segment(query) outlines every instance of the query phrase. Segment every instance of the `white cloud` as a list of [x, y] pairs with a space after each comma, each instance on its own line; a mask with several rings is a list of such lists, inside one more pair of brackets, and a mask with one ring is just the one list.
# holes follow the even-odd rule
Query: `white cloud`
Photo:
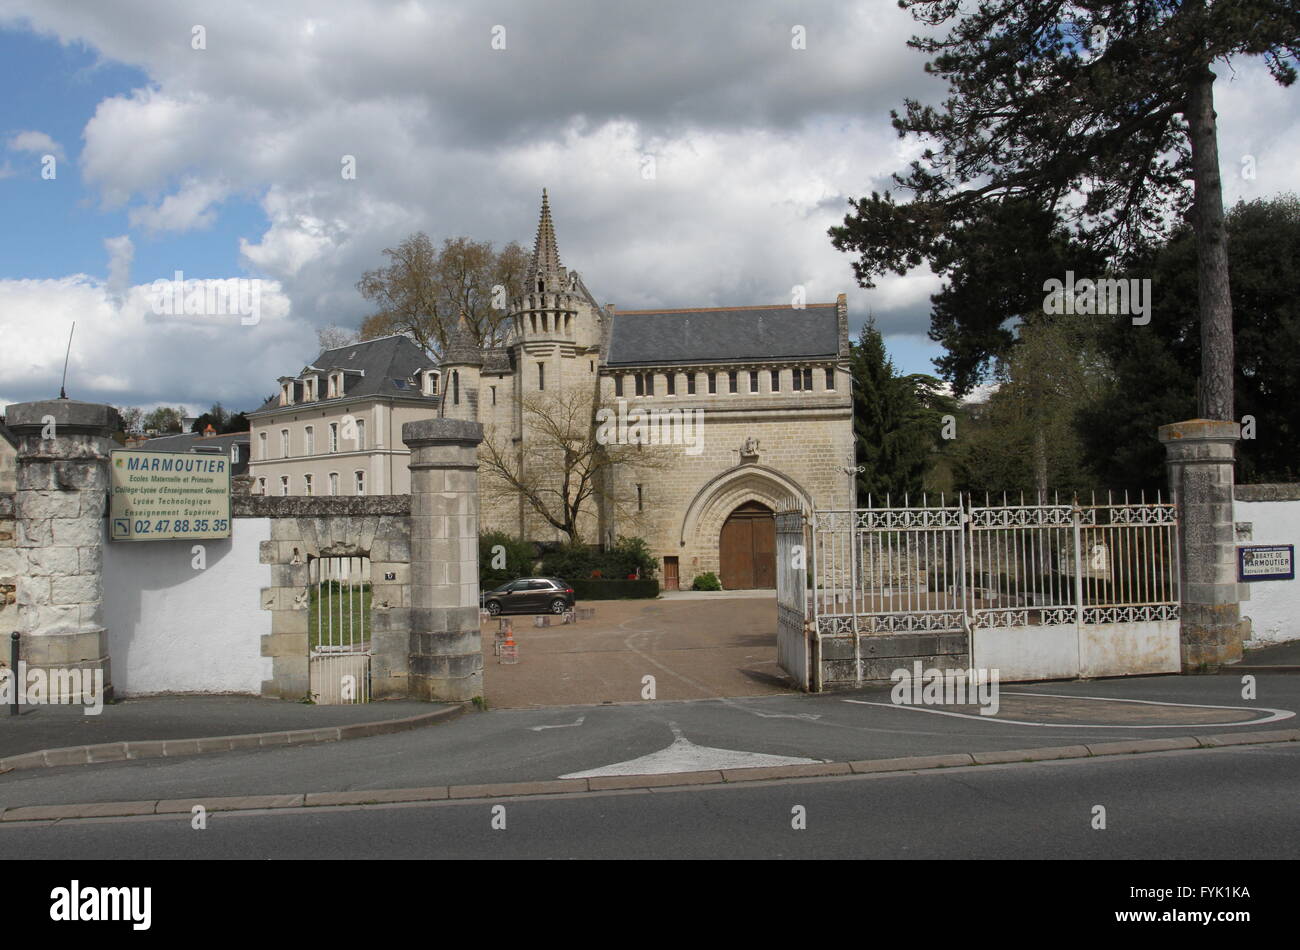
[[285, 366], [302, 362], [302, 341], [310, 330], [290, 317], [290, 302], [276, 283], [262, 286], [260, 322], [253, 326], [241, 325], [239, 317], [167, 317], [154, 314], [151, 285], [126, 287], [118, 306], [105, 282], [80, 274], [54, 280], [0, 280], [0, 339], [6, 340], [0, 367], [8, 392], [16, 401], [57, 395], [70, 328], [76, 322], [68, 370], [68, 392], [71, 398], [114, 403], [148, 404], [185, 402], [205, 406], [216, 400], [249, 408], [248, 393], [267, 395]]
[[134, 257], [134, 245], [129, 235], [122, 235], [117, 237], [105, 239], [104, 244], [109, 254], [108, 279], [105, 288], [108, 297], [119, 308], [125, 299], [129, 285], [131, 265]]
[[[268, 223], [261, 233], [240, 236], [238, 265], [277, 281], [293, 305], [295, 354], [257, 379], [246, 378], [247, 354], [231, 344], [232, 371], [259, 392], [313, 349], [312, 325], [356, 326], [368, 310], [354, 288], [362, 273], [385, 262], [381, 251], [413, 232], [530, 243], [541, 187], [550, 187], [563, 260], [580, 271], [595, 294], [624, 308], [782, 302], [799, 283], [813, 302], [847, 292], [855, 326], [872, 311], [882, 332], [922, 340], [937, 280], [926, 270], [884, 278], [873, 292], [856, 288], [849, 256], [832, 248], [826, 230], [843, 219], [847, 198], [880, 189], [920, 148], [896, 137], [887, 116], [907, 95], [937, 103], [944, 91], [904, 42], [919, 26], [892, 3], [796, 5], [767, 0], [736, 4], [665, 0], [647, 8], [569, 0], [499, 0], [488, 16], [451, 3], [393, 3], [386, 0], [228, 0], [223, 4], [118, 0], [113, 5], [0, 0], [0, 23], [13, 20], [145, 70], [149, 85], [100, 102], [85, 127], [80, 169], [107, 209], [126, 208], [131, 227], [166, 236], [210, 227], [236, 197], [259, 201]], [[1228, 198], [1300, 190], [1300, 127], [1296, 92], [1277, 88], [1256, 63], [1221, 72], [1217, 101]], [[1257, 179], [1234, 176], [1242, 153], [1256, 156]], [[207, 27], [207, 49], [192, 50], [189, 31], [196, 22]], [[490, 49], [490, 26], [508, 27], [507, 50]], [[790, 49], [792, 24], [807, 26], [808, 49]], [[339, 175], [343, 155], [356, 156], [356, 180]], [[656, 178], [641, 177], [645, 155], [654, 155]], [[84, 278], [70, 278], [69, 300], [85, 292]], [[0, 353], [0, 379], [12, 360]], [[46, 301], [62, 314], [76, 306]]]
[[61, 145], [46, 133], [34, 130], [20, 131], [11, 137], [7, 144], [9, 149], [13, 151], [26, 152], [40, 155], [51, 154], [62, 161], [65, 157], [65, 153]]

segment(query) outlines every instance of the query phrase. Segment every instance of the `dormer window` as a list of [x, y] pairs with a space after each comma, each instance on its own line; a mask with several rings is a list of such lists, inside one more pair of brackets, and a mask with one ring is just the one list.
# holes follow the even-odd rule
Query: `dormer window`
[[343, 395], [343, 373], [331, 373], [328, 378], [328, 398], [338, 398]]
[[303, 380], [304, 401], [315, 401], [317, 398], [317, 377], [308, 377]]
[[293, 404], [293, 382], [282, 383], [280, 405], [289, 405]]
[[423, 391], [424, 395], [431, 396], [437, 396], [439, 389], [438, 383], [439, 381], [439, 374], [435, 371], [427, 371], [423, 374], [424, 380]]

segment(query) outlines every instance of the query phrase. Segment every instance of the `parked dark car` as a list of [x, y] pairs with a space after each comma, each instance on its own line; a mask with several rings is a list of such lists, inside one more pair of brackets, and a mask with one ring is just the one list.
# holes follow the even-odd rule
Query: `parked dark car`
[[530, 577], [512, 580], [494, 589], [481, 593], [481, 606], [489, 611], [492, 615], [529, 613], [536, 614], [543, 613], [562, 614], [575, 606], [574, 590], [564, 579], [549, 577]]

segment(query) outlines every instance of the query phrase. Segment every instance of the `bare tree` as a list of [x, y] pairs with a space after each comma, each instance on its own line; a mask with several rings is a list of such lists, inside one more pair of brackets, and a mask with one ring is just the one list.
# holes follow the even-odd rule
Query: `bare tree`
[[627, 487], [630, 474], [663, 470], [671, 462], [672, 447], [607, 438], [607, 428], [595, 423], [602, 408], [612, 414], [616, 411], [580, 389], [555, 392], [534, 392], [518, 400], [516, 417], [521, 417], [527, 438], [515, 442], [510, 431], [487, 425], [479, 457], [483, 478], [480, 486], [486, 498], [501, 505], [520, 502], [567, 536], [570, 543], [581, 543], [583, 522], [593, 516], [599, 504], [611, 505], [614, 511], [635, 516]]
[[406, 238], [397, 247], [385, 249], [389, 265], [366, 272], [357, 285], [361, 295], [379, 308], [360, 326], [362, 340], [395, 333], [407, 333], [425, 350], [441, 352], [447, 341], [447, 332], [463, 312], [470, 335], [482, 346], [495, 346], [505, 341], [510, 300], [521, 292], [530, 257], [523, 247], [513, 241], [497, 252], [490, 242], [477, 242], [465, 237], [445, 240], [441, 249], [436, 249], [427, 234], [420, 232]]
[[332, 323], [328, 326], [317, 329], [318, 343], [322, 351], [341, 348], [358, 341], [358, 331], [342, 328]]

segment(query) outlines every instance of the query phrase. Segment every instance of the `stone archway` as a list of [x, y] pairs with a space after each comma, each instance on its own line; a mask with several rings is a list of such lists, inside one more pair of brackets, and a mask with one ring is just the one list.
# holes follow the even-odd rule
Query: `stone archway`
[[812, 509], [811, 497], [804, 488], [784, 473], [766, 466], [747, 464], [719, 473], [701, 486], [684, 513], [680, 530], [680, 549], [682, 554], [683, 584], [689, 584], [692, 578], [703, 572], [711, 571], [723, 574], [719, 561], [721, 532], [731, 514], [748, 503], [757, 502], [773, 513], [793, 508]]
[[776, 555], [774, 511], [759, 501], [748, 501], [736, 507], [723, 523], [719, 536], [719, 563], [723, 588], [729, 590], [774, 588], [776, 581]]

